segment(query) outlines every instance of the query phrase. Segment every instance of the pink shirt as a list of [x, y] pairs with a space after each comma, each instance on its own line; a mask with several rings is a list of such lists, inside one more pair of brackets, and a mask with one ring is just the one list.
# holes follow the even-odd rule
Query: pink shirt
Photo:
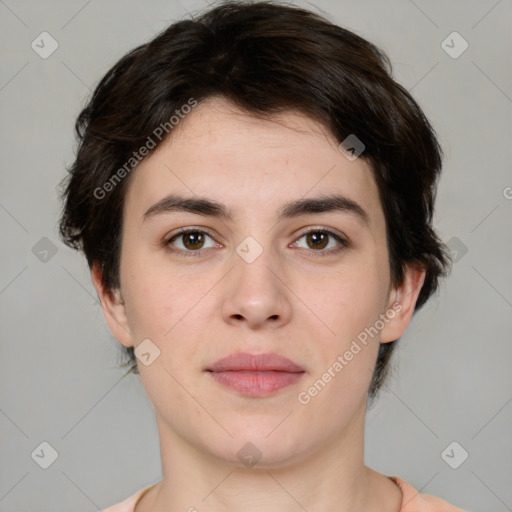
[[[395, 482], [401, 489], [403, 496], [401, 508], [401, 512], [468, 512], [458, 508], [439, 498], [431, 495], [423, 494], [418, 493], [412, 486], [405, 481], [397, 477], [393, 476], [389, 478]], [[133, 512], [137, 502], [139, 501], [143, 494], [156, 484], [154, 484], [138, 491], [134, 494], [121, 502], [102, 511], [104, 512]]]

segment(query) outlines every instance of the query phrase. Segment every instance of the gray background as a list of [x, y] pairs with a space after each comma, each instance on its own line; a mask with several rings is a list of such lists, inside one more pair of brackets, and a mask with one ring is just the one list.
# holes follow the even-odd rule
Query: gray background
[[[60, 244], [56, 230], [59, 207], [55, 189], [74, 157], [73, 122], [90, 91], [109, 67], [131, 48], [148, 40], [174, 20], [206, 5], [206, 1], [24, 1], [0, 0], [1, 74], [0, 82], [1, 156], [0, 222], [2, 230], [2, 255], [0, 281], [1, 334], [0, 439], [0, 511], [94, 511], [119, 501], [144, 486], [160, 480], [160, 458], [152, 408], [137, 377], [122, 378], [123, 370], [117, 369], [119, 347], [107, 330], [84, 259]], [[457, 253], [452, 273], [439, 293], [413, 320], [395, 356], [397, 370], [366, 419], [366, 464], [385, 474], [401, 476], [423, 492], [438, 495], [465, 509], [484, 512], [512, 510], [512, 340], [512, 220], [512, 150], [511, 1], [314, 1], [334, 21], [375, 42], [391, 55], [396, 78], [415, 96], [436, 129], [446, 154], [444, 172], [439, 188], [435, 223], [441, 236]], [[60, 45], [50, 57], [43, 59], [30, 45], [46, 30]], [[455, 59], [440, 44], [455, 30], [470, 44], [467, 50]], [[46, 440], [59, 454], [49, 469], [42, 469], [31, 455]], [[454, 466], [466, 450], [470, 457], [455, 470], [440, 455], [453, 440], [460, 444], [449, 454]], [[454, 40], [451, 52], [461, 48], [459, 40]]]

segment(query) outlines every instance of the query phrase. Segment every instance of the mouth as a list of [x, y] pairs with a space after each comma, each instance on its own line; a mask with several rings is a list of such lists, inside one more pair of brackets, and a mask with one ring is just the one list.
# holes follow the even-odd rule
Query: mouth
[[306, 374], [304, 369], [290, 360], [277, 354], [271, 353], [260, 354], [236, 353], [219, 360], [205, 370], [216, 382], [245, 396], [260, 397], [276, 394], [280, 390], [296, 383]]

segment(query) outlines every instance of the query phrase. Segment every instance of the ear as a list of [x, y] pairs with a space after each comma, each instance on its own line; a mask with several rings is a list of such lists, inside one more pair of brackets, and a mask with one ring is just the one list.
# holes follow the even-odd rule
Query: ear
[[106, 289], [101, 280], [102, 273], [98, 264], [94, 262], [91, 273], [93, 284], [100, 299], [103, 312], [105, 319], [110, 330], [116, 339], [123, 345], [127, 347], [133, 346], [133, 343], [129, 327], [125, 308], [125, 304], [121, 296], [120, 289]]
[[410, 322], [412, 317], [417, 299], [423, 285], [425, 277], [425, 270], [421, 268], [407, 265], [403, 283], [396, 288], [392, 289], [389, 295], [388, 306], [386, 314], [388, 320], [381, 332], [381, 343], [385, 343], [397, 340], [402, 336]]

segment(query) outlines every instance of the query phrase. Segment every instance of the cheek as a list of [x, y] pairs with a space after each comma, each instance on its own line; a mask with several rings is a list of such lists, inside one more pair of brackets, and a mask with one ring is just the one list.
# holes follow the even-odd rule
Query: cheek
[[157, 340], [162, 339], [167, 331], [172, 328], [172, 322], [174, 314], [174, 306], [175, 302], [172, 296], [173, 288], [164, 286], [162, 282], [151, 282], [150, 279], [142, 281], [134, 279], [125, 288], [126, 301], [127, 307], [126, 311], [134, 343], [137, 344], [138, 340], [145, 338], [149, 338]]
[[347, 413], [348, 401], [355, 406], [364, 400], [371, 380], [380, 344], [380, 333], [372, 330], [383, 311], [388, 283], [386, 273], [382, 269], [376, 257], [370, 256], [369, 260], [361, 258], [341, 270], [337, 279], [327, 277], [310, 288], [309, 296], [312, 311], [318, 312], [323, 324], [318, 332], [314, 358], [318, 363], [308, 385], [313, 385], [312, 394], [318, 392], [318, 398], [313, 399], [320, 410], [329, 409], [342, 415]]
[[189, 400], [184, 389], [191, 389], [196, 368], [200, 366], [197, 356], [198, 337], [193, 330], [197, 330], [194, 306], [209, 287], [201, 286], [186, 286], [183, 278], [168, 275], [164, 272], [142, 271], [135, 275], [131, 275], [126, 287], [128, 319], [135, 347], [143, 340], [149, 339], [157, 346], [158, 355], [150, 365], [146, 366], [141, 361], [137, 361], [141, 381], [151, 401], [158, 410], [165, 410], [172, 421], [187, 421], [186, 417], [191, 411], [176, 412], [181, 408], [169, 408], [169, 403], [180, 404]]
[[139, 338], [153, 336], [158, 339], [166, 338], [177, 324], [197, 302], [200, 294], [205, 292], [206, 283], [186, 277], [183, 272], [177, 271], [166, 266], [164, 261], [157, 261], [149, 255], [132, 248], [127, 244], [121, 272], [121, 280], [127, 306], [127, 313], [131, 331]]
[[382, 312], [383, 296], [382, 288], [375, 272], [370, 272], [367, 267], [364, 273], [353, 271], [349, 277], [329, 286], [328, 292], [322, 295], [322, 304], [317, 303], [317, 307], [323, 306], [323, 319], [330, 329], [323, 328], [324, 334], [316, 336], [315, 353], [311, 359], [318, 362], [312, 375], [303, 389], [305, 400], [311, 400], [311, 410], [315, 410], [314, 416], [325, 418], [328, 414], [341, 420], [350, 417], [365, 399], [373, 373], [380, 344], [380, 336], [369, 329], [375, 324]]
[[[375, 263], [371, 264], [361, 261], [356, 265], [349, 265], [345, 268], [341, 268], [333, 280], [332, 275], [326, 277], [312, 286], [309, 280], [304, 283], [304, 296], [308, 298], [304, 301], [313, 311], [318, 312], [318, 317], [324, 322], [326, 335], [330, 332], [333, 341], [342, 344], [358, 335], [361, 330], [374, 324], [386, 302], [386, 293], [388, 282], [386, 277]], [[329, 340], [329, 335], [324, 338]]]
[[212, 311], [216, 311], [211, 302], [213, 295], [208, 293], [218, 278], [213, 275], [196, 278], [185, 273], [151, 262], [136, 258], [134, 253], [126, 260], [124, 285], [127, 316], [133, 342], [136, 347], [142, 340], [149, 339], [155, 344], [159, 351], [159, 356], [151, 366], [147, 367], [138, 362], [141, 377], [149, 387], [155, 378], [167, 380], [172, 378], [161, 371], [151, 371], [164, 368], [182, 382], [187, 380], [191, 371], [203, 361], [200, 356], [209, 325], [213, 325]]

